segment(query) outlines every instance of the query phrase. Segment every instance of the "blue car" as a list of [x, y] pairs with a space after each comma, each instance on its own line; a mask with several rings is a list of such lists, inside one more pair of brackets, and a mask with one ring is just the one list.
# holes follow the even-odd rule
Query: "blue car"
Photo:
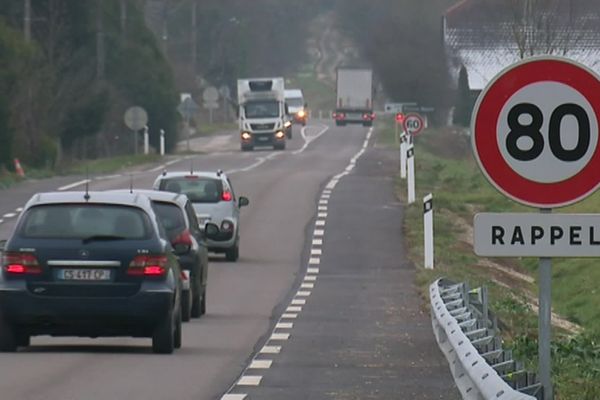
[[80, 192], [36, 193], [26, 205], [12, 235], [3, 247], [0, 283], [0, 351], [13, 352], [20, 346], [29, 346], [31, 336], [39, 335], [97, 337], [115, 336], [152, 337], [152, 348], [155, 353], [169, 354], [181, 346], [181, 270], [175, 253], [154, 211], [150, 200], [144, 195], [124, 193]]

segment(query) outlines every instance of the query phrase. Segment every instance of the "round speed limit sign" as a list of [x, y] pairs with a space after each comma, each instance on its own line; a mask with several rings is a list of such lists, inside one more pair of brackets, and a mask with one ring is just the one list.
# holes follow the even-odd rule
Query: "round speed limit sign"
[[404, 116], [403, 125], [404, 129], [407, 134], [415, 136], [421, 133], [425, 126], [423, 118], [419, 114], [411, 113]]
[[514, 65], [500, 73], [483, 91], [476, 104], [471, 124], [473, 151], [482, 170], [490, 182], [505, 195], [522, 204], [540, 208], [551, 208], [565, 206], [578, 201], [595, 191], [600, 183], [599, 121], [600, 115], [600, 80], [592, 71], [567, 59], [556, 57], [531, 58]]

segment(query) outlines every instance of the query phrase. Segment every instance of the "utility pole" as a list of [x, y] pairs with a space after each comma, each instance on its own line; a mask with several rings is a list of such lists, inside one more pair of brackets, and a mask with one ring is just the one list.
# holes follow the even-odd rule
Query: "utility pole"
[[103, 17], [102, 0], [96, 0], [96, 13], [97, 11], [96, 25], [97, 49], [96, 47], [97, 65], [97, 71], [96, 77], [98, 81], [104, 80], [105, 66], [105, 47], [104, 38]]
[[196, 76], [197, 60], [197, 1], [194, 0], [192, 3], [191, 27], [191, 56], [192, 72], [194, 78]]
[[168, 44], [168, 10], [166, 5], [167, 4], [163, 5], [162, 22], [162, 47], [165, 58], [167, 58]]
[[121, 28], [123, 36], [127, 35], [126, 34], [127, 20], [127, 0], [120, 0], [120, 18]]
[[24, 0], [24, 36], [26, 41], [29, 42], [31, 39], [31, 0]]

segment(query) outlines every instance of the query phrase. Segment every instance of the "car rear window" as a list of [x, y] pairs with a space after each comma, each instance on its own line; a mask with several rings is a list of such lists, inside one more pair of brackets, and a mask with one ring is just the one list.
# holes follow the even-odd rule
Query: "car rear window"
[[183, 212], [177, 205], [170, 203], [155, 201], [153, 203], [154, 210], [170, 238], [180, 233], [186, 229], [186, 225]]
[[218, 179], [205, 178], [194, 176], [189, 177], [173, 178], [162, 180], [159, 187], [159, 190], [185, 194], [192, 203], [216, 203], [221, 200], [223, 188], [222, 181]]
[[44, 205], [36, 206], [27, 210], [19, 232], [21, 236], [29, 238], [63, 238], [84, 239], [96, 236], [113, 236], [122, 238], [139, 240], [151, 237], [152, 229], [148, 216], [140, 209], [133, 207], [114, 205], [86, 204], [63, 204], [59, 205]]

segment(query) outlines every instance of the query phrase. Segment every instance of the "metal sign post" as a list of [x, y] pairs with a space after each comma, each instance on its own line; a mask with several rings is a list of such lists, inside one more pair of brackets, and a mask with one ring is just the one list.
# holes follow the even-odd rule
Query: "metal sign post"
[[[509, 256], [515, 254], [539, 256], [539, 373], [545, 400], [553, 400], [551, 368], [551, 295], [552, 261], [547, 254], [556, 254], [563, 257], [573, 256], [569, 252], [583, 251], [583, 224], [581, 216], [568, 214], [569, 229], [565, 230], [559, 225], [549, 223], [557, 218], [551, 214], [551, 209], [572, 204], [585, 198], [600, 186], [598, 171], [600, 167], [600, 78], [586, 67], [561, 57], [539, 57], [526, 60], [509, 67], [494, 78], [481, 94], [476, 103], [471, 124], [473, 150], [479, 166], [490, 183], [506, 196], [522, 204], [540, 209], [543, 213], [533, 217], [507, 214], [507, 218], [493, 223], [495, 215], [480, 214], [475, 217], [474, 230], [487, 236], [488, 242], [475, 245], [477, 254], [491, 256]], [[503, 233], [508, 228], [514, 232], [507, 246]], [[570, 238], [561, 250], [559, 241], [564, 236]], [[587, 240], [596, 241], [592, 230]], [[530, 235], [527, 242], [523, 237], [524, 233]], [[541, 254], [541, 248], [552, 251]]]
[[180, 104], [177, 109], [184, 119], [184, 127], [186, 136], [187, 144], [187, 149], [189, 152], [191, 148], [190, 143], [191, 135], [190, 122], [191, 118], [199, 111], [199, 106], [195, 102], [191, 96], [186, 96], [184, 100]]

